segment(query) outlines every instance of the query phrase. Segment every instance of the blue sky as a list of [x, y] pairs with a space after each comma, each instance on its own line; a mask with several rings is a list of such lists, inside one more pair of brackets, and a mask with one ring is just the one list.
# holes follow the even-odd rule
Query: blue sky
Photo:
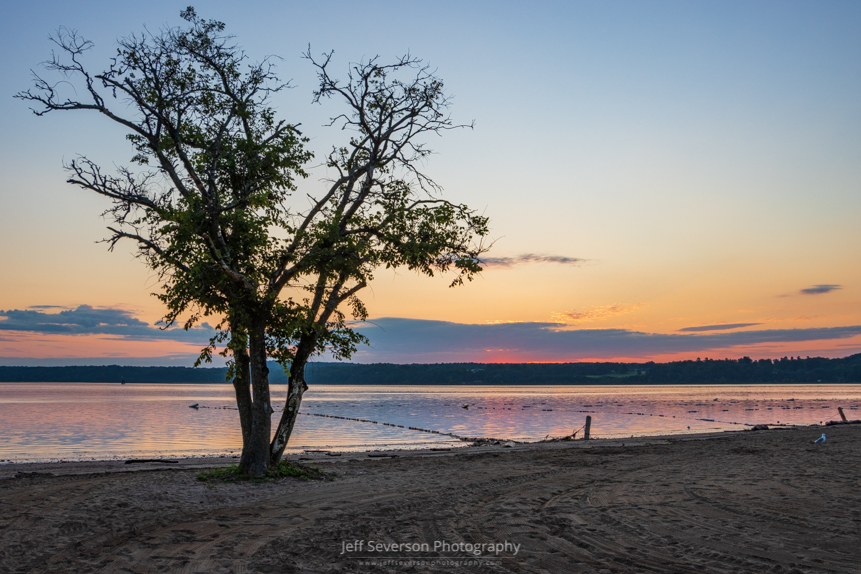
[[[437, 153], [425, 167], [452, 199], [470, 204], [491, 217], [494, 263], [476, 282], [451, 291], [445, 278], [430, 280], [399, 272], [381, 272], [364, 296], [373, 318], [443, 321], [454, 325], [555, 324], [580, 334], [553, 356], [561, 360], [598, 356], [600, 349], [582, 339], [601, 341], [602, 330], [680, 337], [713, 333], [688, 329], [723, 324], [724, 331], [807, 332], [810, 342], [726, 345], [728, 340], [700, 339], [699, 347], [624, 347], [628, 358], [683, 357], [692, 352], [843, 355], [861, 351], [860, 337], [820, 339], [825, 330], [861, 325], [861, 229], [861, 107], [861, 4], [854, 2], [247, 2], [195, 2], [199, 15], [224, 20], [253, 60], [273, 53], [282, 57], [278, 70], [296, 86], [274, 102], [285, 118], [302, 123], [320, 157], [342, 134], [320, 127], [336, 108], [310, 105], [314, 71], [299, 55], [310, 45], [314, 53], [335, 49], [335, 66], [378, 54], [387, 59], [408, 51], [433, 65], [454, 97], [453, 117], [476, 126], [430, 142]], [[6, 90], [0, 109], [0, 203], [0, 264], [5, 270], [0, 309], [23, 311], [39, 305], [114, 310], [152, 326], [160, 317], [156, 279], [126, 248], [106, 253], [102, 201], [64, 184], [63, 162], [82, 152], [105, 165], [124, 164], [131, 156], [120, 130], [85, 114], [56, 114], [37, 119], [11, 95], [30, 86], [29, 71], [51, 53], [47, 36], [60, 25], [75, 28], [97, 44], [87, 62], [98, 68], [112, 53], [114, 39], [132, 32], [177, 24], [185, 2], [118, 3], [93, 1], [81, 4], [36, 1], [6, 7], [0, 27], [0, 83]], [[27, 339], [29, 330], [12, 331], [8, 322], [0, 355], [7, 357], [141, 356], [145, 346], [125, 351], [115, 340]], [[314, 191], [324, 173], [317, 169], [301, 190]], [[365, 356], [387, 357], [382, 338]], [[438, 357], [461, 352], [454, 348], [436, 350]], [[167, 356], [162, 347], [145, 351]]]

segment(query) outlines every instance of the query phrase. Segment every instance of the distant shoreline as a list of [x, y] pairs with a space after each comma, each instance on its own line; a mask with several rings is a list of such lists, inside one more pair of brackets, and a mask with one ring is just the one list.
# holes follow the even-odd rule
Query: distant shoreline
[[[381, 386], [402, 385], [500, 385], [513, 386], [556, 385], [597, 385], [760, 384], [861, 384], [861, 353], [840, 359], [816, 358], [749, 359], [692, 360], [663, 363], [506, 363], [366, 364], [323, 362], [309, 363], [306, 369], [306, 379], [309, 384], [348, 384]], [[193, 383], [226, 383], [227, 368], [155, 367], [108, 365], [99, 366], [0, 366], [0, 382], [23, 382], [154, 383], [184, 384]], [[288, 377], [279, 365], [270, 362], [269, 382], [276, 385], [288, 383]]]

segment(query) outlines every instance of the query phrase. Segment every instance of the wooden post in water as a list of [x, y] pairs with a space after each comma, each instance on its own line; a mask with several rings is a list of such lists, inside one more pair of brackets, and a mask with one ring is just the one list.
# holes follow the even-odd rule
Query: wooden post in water
[[584, 440], [589, 440], [590, 438], [591, 416], [587, 414], [584, 432]]
[[848, 422], [848, 421], [843, 411], [843, 409], [842, 407], [838, 407], [838, 411], [841, 417], [843, 422]]

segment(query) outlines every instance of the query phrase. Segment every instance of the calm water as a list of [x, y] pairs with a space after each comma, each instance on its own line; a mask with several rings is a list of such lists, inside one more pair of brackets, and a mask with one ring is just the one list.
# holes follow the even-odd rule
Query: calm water
[[[836, 408], [841, 405], [850, 419], [860, 418], [861, 385], [607, 386], [401, 386], [383, 387], [319, 385], [308, 390], [288, 452], [312, 449], [360, 450], [464, 445], [462, 441], [444, 435], [330, 417], [348, 417], [475, 437], [489, 437], [531, 441], [567, 435], [582, 426], [588, 413], [592, 418], [592, 435], [601, 438], [743, 429], [746, 424], [812, 424], [839, 419]], [[0, 383], [0, 461], [70, 460], [236, 454], [242, 445], [232, 386], [223, 384], [191, 385], [45, 383]], [[273, 386], [273, 404], [283, 402], [286, 386]], [[200, 410], [188, 408], [191, 403], [200, 403]]]

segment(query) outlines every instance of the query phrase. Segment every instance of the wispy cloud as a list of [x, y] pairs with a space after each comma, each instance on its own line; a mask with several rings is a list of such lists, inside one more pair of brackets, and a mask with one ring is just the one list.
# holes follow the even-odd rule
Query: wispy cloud
[[798, 293], [805, 295], [815, 295], [828, 293], [835, 290], [841, 289], [843, 287], [841, 285], [831, 284], [820, 284], [809, 288], [801, 289]]
[[0, 310], [0, 330], [29, 332], [60, 335], [111, 335], [134, 340], [154, 340], [158, 339], [194, 342], [206, 342], [214, 333], [214, 329], [205, 323], [187, 331], [180, 328], [160, 329], [134, 317], [129, 311], [111, 308], [97, 308], [87, 305], [81, 305], [73, 309], [68, 309], [55, 313], [47, 313], [38, 309], [55, 308], [51, 306], [35, 306], [25, 310]]
[[619, 303], [607, 305], [596, 306], [586, 310], [574, 310], [563, 313], [555, 313], [551, 316], [551, 320], [557, 323], [580, 323], [606, 319], [610, 317], [625, 314], [639, 308], [640, 304], [624, 304]]
[[715, 325], [693, 326], [679, 329], [680, 332], [704, 332], [713, 331], [730, 330], [753, 326], [759, 325], [762, 323], [737, 323], [733, 324], [719, 324]]
[[535, 254], [522, 254], [522, 255], [511, 257], [492, 257], [484, 258], [480, 261], [487, 267], [510, 267], [524, 263], [551, 263], [567, 265], [578, 265], [588, 260], [573, 257]]

